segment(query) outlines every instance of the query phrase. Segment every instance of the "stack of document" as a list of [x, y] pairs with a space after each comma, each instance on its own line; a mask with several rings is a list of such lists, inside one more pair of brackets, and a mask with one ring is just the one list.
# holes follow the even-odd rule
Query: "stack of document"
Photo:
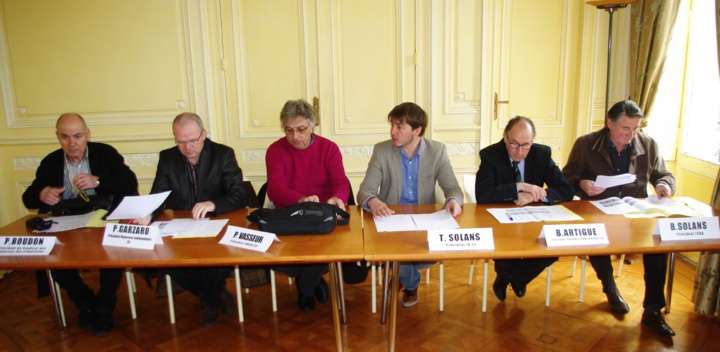
[[701, 213], [688, 206], [686, 202], [680, 201], [665, 197], [660, 199], [655, 195], [650, 195], [644, 200], [631, 197], [625, 197], [621, 199], [617, 197], [612, 197], [596, 201], [589, 202], [606, 214], [622, 214], [629, 218], [671, 217], [677, 216], [686, 217], [703, 217]]
[[88, 227], [104, 227], [108, 223], [115, 223], [118, 221], [105, 221], [101, 219], [107, 214], [107, 210], [102, 209], [79, 215], [62, 216], [52, 217], [45, 219], [53, 222], [49, 230], [39, 231], [48, 233], [53, 232], [59, 232]]
[[583, 220], [582, 218], [565, 207], [561, 205], [556, 205], [554, 206], [534, 206], [515, 208], [490, 208], [486, 210], [491, 214], [501, 223], [523, 223], [530, 222], [553, 221], [566, 221]]
[[175, 219], [167, 222], [159, 221], [154, 222], [151, 226], [158, 226], [161, 237], [185, 238], [208, 237], [216, 237], [228, 222], [228, 219], [214, 220], [210, 220], [206, 218], [197, 220], [187, 218], [185, 219]]

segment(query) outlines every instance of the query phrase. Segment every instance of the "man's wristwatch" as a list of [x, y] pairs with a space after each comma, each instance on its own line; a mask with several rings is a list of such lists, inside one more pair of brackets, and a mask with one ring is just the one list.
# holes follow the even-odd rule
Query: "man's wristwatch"
[[96, 186], [97, 188], [100, 184], [99, 176], [97, 180]]

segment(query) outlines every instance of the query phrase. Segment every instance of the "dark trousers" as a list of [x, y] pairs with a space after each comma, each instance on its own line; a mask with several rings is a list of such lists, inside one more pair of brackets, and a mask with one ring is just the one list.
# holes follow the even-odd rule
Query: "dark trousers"
[[[664, 294], [664, 289], [666, 280], [667, 264], [667, 253], [661, 253], [659, 254], [643, 254], [643, 260], [644, 270], [645, 292], [643, 307], [647, 309], [653, 309], [658, 310], [662, 308], [666, 305]], [[613, 269], [611, 263], [610, 256], [590, 256], [590, 262], [603, 285], [603, 292], [607, 293], [617, 289], [613, 276]]]
[[507, 280], [519, 285], [526, 285], [541, 273], [544, 269], [558, 260], [558, 257], [552, 257], [550, 258], [538, 258], [516, 259], [498, 259], [494, 260], [495, 271], [498, 275], [505, 276]]
[[97, 314], [106, 315], [112, 315], [117, 302], [117, 290], [120, 284], [124, 269], [100, 269], [100, 288], [97, 295], [86, 285], [80, 276], [78, 270], [74, 269], [69, 269], [65, 270], [50, 270], [54, 281], [58, 283], [61, 288], [65, 289], [68, 295], [71, 300], [79, 310], [83, 310], [88, 309], [93, 311]]
[[199, 297], [202, 303], [211, 308], [216, 309], [219, 307], [221, 299], [221, 291], [226, 288], [226, 279], [232, 269], [231, 267], [198, 267], [196, 268], [189, 267], [185, 268], [166, 268], [162, 270], [179, 284], [194, 295]]
[[295, 281], [298, 291], [304, 296], [311, 296], [314, 294], [314, 290], [322, 278], [323, 274], [329, 271], [329, 268], [327, 264], [305, 264], [301, 265], [285, 265], [273, 267], [273, 270], [284, 273], [285, 274], [296, 279]]

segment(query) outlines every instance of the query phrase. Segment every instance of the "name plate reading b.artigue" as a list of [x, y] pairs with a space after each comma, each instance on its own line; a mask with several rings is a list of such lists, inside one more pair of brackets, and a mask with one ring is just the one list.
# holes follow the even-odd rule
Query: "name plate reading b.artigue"
[[266, 252], [274, 241], [280, 242], [276, 235], [272, 233], [248, 229], [229, 225], [225, 234], [219, 243], [222, 244], [260, 252]]
[[572, 224], [568, 225], [544, 225], [539, 238], [545, 238], [547, 247], [571, 246], [586, 245], [608, 244], [609, 242], [604, 224]]
[[56, 242], [56, 236], [0, 236], [0, 256], [48, 256]]
[[492, 228], [466, 228], [462, 229], [434, 230], [427, 230], [427, 238], [429, 247], [429, 251], [482, 250], [495, 250], [494, 244]]
[[658, 222], [655, 234], [659, 233], [662, 241], [704, 240], [711, 239], [720, 239], [720, 233], [718, 217], [693, 217], [689, 218], [668, 218], [658, 219]]
[[159, 232], [159, 228], [154, 226], [149, 226], [125, 224], [107, 224], [105, 230], [102, 245], [107, 246], [141, 249], [153, 249], [158, 240]]

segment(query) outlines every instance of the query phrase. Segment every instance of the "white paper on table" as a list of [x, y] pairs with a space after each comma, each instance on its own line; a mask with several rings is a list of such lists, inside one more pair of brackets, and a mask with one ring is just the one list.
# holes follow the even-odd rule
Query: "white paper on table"
[[595, 201], [588, 201], [606, 214], [612, 215], [619, 214], [624, 214], [639, 211], [632, 206], [618, 197], [612, 197], [604, 199]]
[[564, 221], [583, 220], [582, 218], [565, 207], [561, 205], [555, 205], [553, 206], [530, 206], [514, 208], [488, 208], [487, 211], [497, 219], [501, 223], [521, 223], [530, 222], [553, 221]]
[[444, 230], [461, 228], [454, 218], [451, 213], [450, 213], [444, 209], [434, 213], [428, 214], [412, 214], [411, 216], [416, 226], [416, 230]]
[[206, 237], [215, 237], [220, 233], [224, 226], [228, 223], [229, 219], [211, 220], [205, 218], [200, 220], [188, 219], [175, 219], [169, 222], [163, 229], [163, 231], [179, 233], [172, 238], [183, 238]]
[[125, 196], [122, 201], [114, 211], [107, 216], [107, 220], [116, 220], [141, 218], [149, 215], [164, 203], [171, 191], [167, 191], [165, 192], [141, 196]]
[[149, 226], [153, 226], [158, 227], [159, 231], [159, 236], [157, 237], [163, 237], [174, 236], [180, 234], [177, 232], [169, 232], [164, 228], [171, 222], [169, 221], [155, 221]]
[[375, 216], [373, 218], [378, 232], [408, 231], [412, 231], [416, 230], [416, 226], [413, 220], [411, 215], [407, 214], [398, 214], [383, 217]]
[[53, 223], [50, 229], [42, 231], [38, 231], [45, 233], [66, 231], [86, 227], [93, 217], [94, 212], [90, 212], [86, 214], [65, 216], [51, 217], [44, 220], [51, 220]]
[[612, 176], [598, 175], [593, 186], [597, 187], [608, 188], [622, 185], [632, 183], [637, 179], [635, 174], [626, 173], [624, 174], [616, 175]]

